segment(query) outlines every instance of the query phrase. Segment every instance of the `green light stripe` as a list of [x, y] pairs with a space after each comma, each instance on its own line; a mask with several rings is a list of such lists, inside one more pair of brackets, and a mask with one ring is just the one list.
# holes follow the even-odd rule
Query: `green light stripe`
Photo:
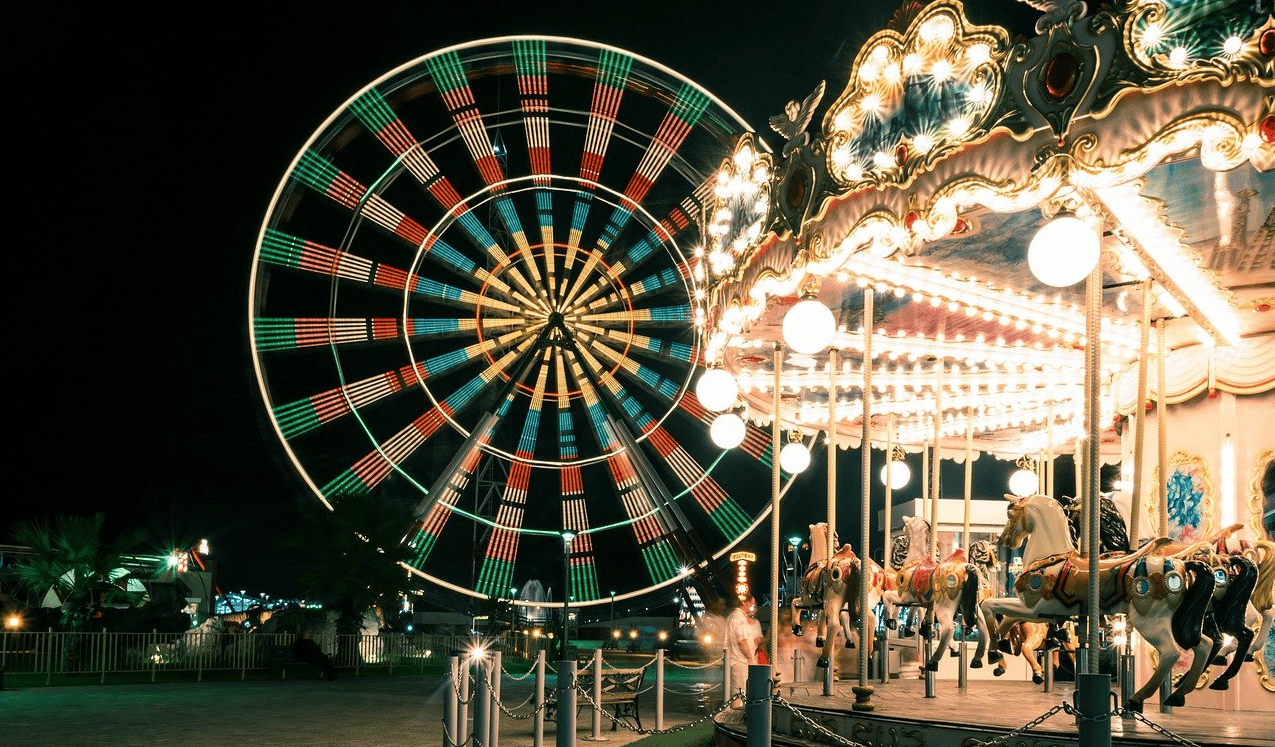
[[477, 589], [480, 593], [495, 597], [504, 597], [509, 587], [509, 581], [512, 577], [513, 571], [513, 564], [508, 561], [490, 557], [484, 559], [477, 585]]
[[296, 349], [296, 342], [295, 321], [291, 318], [255, 318], [254, 323], [254, 336], [259, 350], [273, 350]]
[[396, 120], [397, 116], [377, 90], [373, 88], [350, 104], [350, 109], [364, 126], [375, 134]]
[[347, 469], [322, 488], [321, 493], [328, 498], [337, 498], [348, 495], [365, 495], [371, 490], [351, 469]]
[[340, 172], [334, 165], [312, 150], [307, 149], [293, 173], [293, 178], [322, 193], [327, 191], [329, 187], [339, 176]]
[[272, 264], [294, 268], [299, 266], [301, 257], [304, 251], [304, 240], [281, 232], [267, 227], [261, 246], [261, 255], [262, 259]]
[[544, 39], [532, 39], [530, 40], [514, 40], [513, 45], [517, 74], [524, 77], [543, 76], [547, 74], [546, 49]]
[[670, 110], [673, 115], [683, 120], [689, 126], [695, 125], [709, 105], [709, 98], [704, 94], [688, 84], [684, 83], [675, 100]]
[[452, 51], [427, 59], [426, 64], [441, 91], [448, 92], [467, 86], [467, 80], [461, 64], [459, 56], [456, 52]]
[[633, 62], [632, 58], [604, 48], [600, 54], [599, 63], [599, 72], [598, 83], [622, 90], [626, 84]]
[[727, 497], [714, 511], [710, 513], [710, 517], [714, 523], [728, 538], [733, 539], [737, 537], [747, 530], [749, 523], [746, 515], [733, 498]]
[[409, 545], [414, 547], [416, 551], [409, 561], [409, 565], [419, 570], [427, 559], [436, 541], [435, 537], [427, 532], [423, 529], [420, 529]]
[[290, 440], [300, 434], [316, 428], [322, 423], [311, 400], [307, 398], [275, 407], [273, 412], [286, 440]]
[[583, 598], [587, 600], [598, 599], [599, 595], [596, 572], [596, 567], [592, 562], [579, 566], [579, 580], [572, 582], [579, 588], [583, 590]]

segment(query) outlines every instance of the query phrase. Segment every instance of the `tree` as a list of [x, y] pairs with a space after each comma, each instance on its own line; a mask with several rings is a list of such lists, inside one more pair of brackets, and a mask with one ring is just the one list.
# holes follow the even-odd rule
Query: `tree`
[[282, 538], [282, 545], [292, 553], [292, 563], [296, 569], [295, 583], [299, 591], [338, 612], [337, 633], [358, 634], [364, 616], [368, 610], [378, 606], [384, 611], [392, 612], [400, 597], [413, 588], [407, 572], [399, 563], [408, 559], [407, 550], [401, 543], [405, 530], [401, 514], [382, 503], [379, 498], [368, 495], [350, 495], [338, 500], [331, 511], [318, 504], [308, 504], [302, 512], [302, 520], [293, 531]]
[[31, 520], [18, 525], [13, 534], [14, 541], [30, 548], [35, 555], [18, 563], [14, 570], [17, 580], [38, 596], [43, 596], [52, 588], [62, 600], [60, 627], [69, 631], [85, 631], [92, 617], [107, 604], [122, 601], [134, 604], [139, 600], [115, 582], [124, 575], [121, 569], [125, 555], [134, 550], [146, 539], [146, 533], [140, 530], [130, 530], [110, 539], [103, 534], [105, 515], [100, 513], [91, 517], [59, 516], [51, 520]]

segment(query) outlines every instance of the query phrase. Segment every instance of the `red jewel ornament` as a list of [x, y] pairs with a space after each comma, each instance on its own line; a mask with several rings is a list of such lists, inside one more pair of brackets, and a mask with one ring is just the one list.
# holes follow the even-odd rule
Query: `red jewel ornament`
[[1259, 40], [1259, 50], [1262, 55], [1266, 57], [1270, 57], [1275, 56], [1275, 29], [1266, 29], [1262, 34]]
[[1260, 121], [1258, 129], [1259, 135], [1264, 142], [1268, 144], [1275, 143], [1275, 114], [1269, 114]]
[[1147, 400], [1149, 401], [1144, 402], [1144, 410], [1148, 412], [1152, 410], [1154, 405], [1153, 401]]
[[1062, 100], [1073, 90], [1078, 79], [1079, 69], [1079, 62], [1072, 54], [1065, 52], [1061, 52], [1053, 57], [1046, 65], [1044, 78], [1045, 90], [1048, 96], [1055, 100]]
[[908, 150], [906, 146], [901, 144], [896, 147], [895, 154], [895, 160], [897, 165], [902, 166], [906, 161], [908, 157]]
[[1255, 306], [1255, 311], [1260, 312], [1267, 312], [1271, 310], [1271, 305], [1268, 303], [1260, 303]]
[[1206, 397], [1211, 400], [1218, 398], [1218, 391], [1215, 389], [1210, 389]]
[[918, 214], [914, 211], [909, 211], [904, 218], [904, 224], [908, 231], [911, 232], [916, 222], [919, 218]]

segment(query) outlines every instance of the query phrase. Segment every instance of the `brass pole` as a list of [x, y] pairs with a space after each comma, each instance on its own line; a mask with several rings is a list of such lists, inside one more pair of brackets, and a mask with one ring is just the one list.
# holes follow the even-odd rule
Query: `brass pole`
[[779, 611], [779, 601], [780, 511], [781, 468], [779, 458], [781, 447], [781, 435], [780, 422], [782, 345], [777, 342], [774, 346], [773, 354], [772, 441], [771, 500], [771, 556], [770, 613], [769, 618], [770, 632], [769, 659], [772, 667], [778, 667]]
[[1158, 457], [1157, 482], [1159, 517], [1159, 536], [1168, 536], [1167, 497], [1167, 481], [1168, 477], [1167, 464], [1166, 382], [1167, 352], [1165, 321], [1161, 319], [1157, 324], [1157, 413], [1156, 422], [1158, 441]]
[[876, 632], [869, 629], [869, 612], [868, 608], [870, 575], [870, 523], [871, 411], [873, 360], [872, 348], [874, 308], [874, 290], [870, 287], [864, 289], [862, 389], [861, 482], [861, 509], [859, 609], [859, 684], [852, 689], [856, 696], [852, 708], [857, 711], [870, 711], [875, 710], [870, 698], [875, 689], [868, 683], [868, 655], [871, 637]]
[[1133, 467], [1131, 507], [1129, 534], [1130, 550], [1138, 548], [1141, 532], [1140, 526], [1143, 509], [1143, 474], [1145, 446], [1147, 382], [1149, 359], [1148, 352], [1150, 325], [1151, 279], [1146, 279], [1141, 283], [1142, 295], [1142, 312], [1140, 330], [1140, 341], [1137, 378], [1137, 396], [1134, 413], [1134, 443], [1132, 457]]
[[931, 466], [933, 473], [930, 485], [931, 494], [930, 517], [930, 544], [929, 551], [932, 558], [937, 557], [938, 513], [938, 504], [940, 493], [942, 402], [942, 385], [944, 364], [941, 359], [937, 364], [935, 371], [935, 411], [933, 457]]
[[[837, 390], [837, 349], [830, 349], [828, 361], [828, 416], [827, 467], [827, 533], [825, 567], [830, 567], [836, 541], [836, 469], [837, 447], [836, 420]], [[835, 674], [835, 659], [828, 661], [828, 666], [824, 673], [823, 696], [833, 696], [832, 685]], [[840, 621], [827, 621], [827, 624], [836, 624]]]

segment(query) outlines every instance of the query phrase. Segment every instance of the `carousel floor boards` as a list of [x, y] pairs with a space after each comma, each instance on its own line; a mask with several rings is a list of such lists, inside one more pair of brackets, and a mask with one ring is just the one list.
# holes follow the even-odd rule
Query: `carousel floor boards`
[[[857, 681], [838, 681], [832, 697], [823, 697], [821, 683], [800, 683], [780, 686], [780, 696], [821, 727], [851, 740], [876, 747], [960, 747], [973, 744], [972, 739], [986, 740], [1002, 736], [1031, 721], [1062, 702], [1072, 703], [1073, 684], [1056, 684], [1051, 694], [1023, 682], [973, 681], [963, 694], [953, 681], [939, 681], [935, 699], [925, 699], [923, 680], [894, 680], [886, 686], [877, 685], [872, 700], [876, 710], [868, 714], [851, 711], [854, 698], [851, 688]], [[1201, 746], [1271, 747], [1270, 713], [1227, 712], [1188, 705], [1168, 714], [1160, 713], [1157, 705], [1147, 704], [1145, 718]], [[841, 744], [778, 704], [773, 711], [773, 743], [795, 747]], [[1070, 747], [1077, 744], [1077, 728], [1073, 717], [1061, 711], [1012, 742], [1049, 747]], [[1112, 731], [1113, 747], [1177, 744], [1146, 724], [1130, 719], [1115, 719]], [[742, 711], [727, 711], [717, 717], [714, 740], [716, 747], [743, 743], [747, 724]]]

